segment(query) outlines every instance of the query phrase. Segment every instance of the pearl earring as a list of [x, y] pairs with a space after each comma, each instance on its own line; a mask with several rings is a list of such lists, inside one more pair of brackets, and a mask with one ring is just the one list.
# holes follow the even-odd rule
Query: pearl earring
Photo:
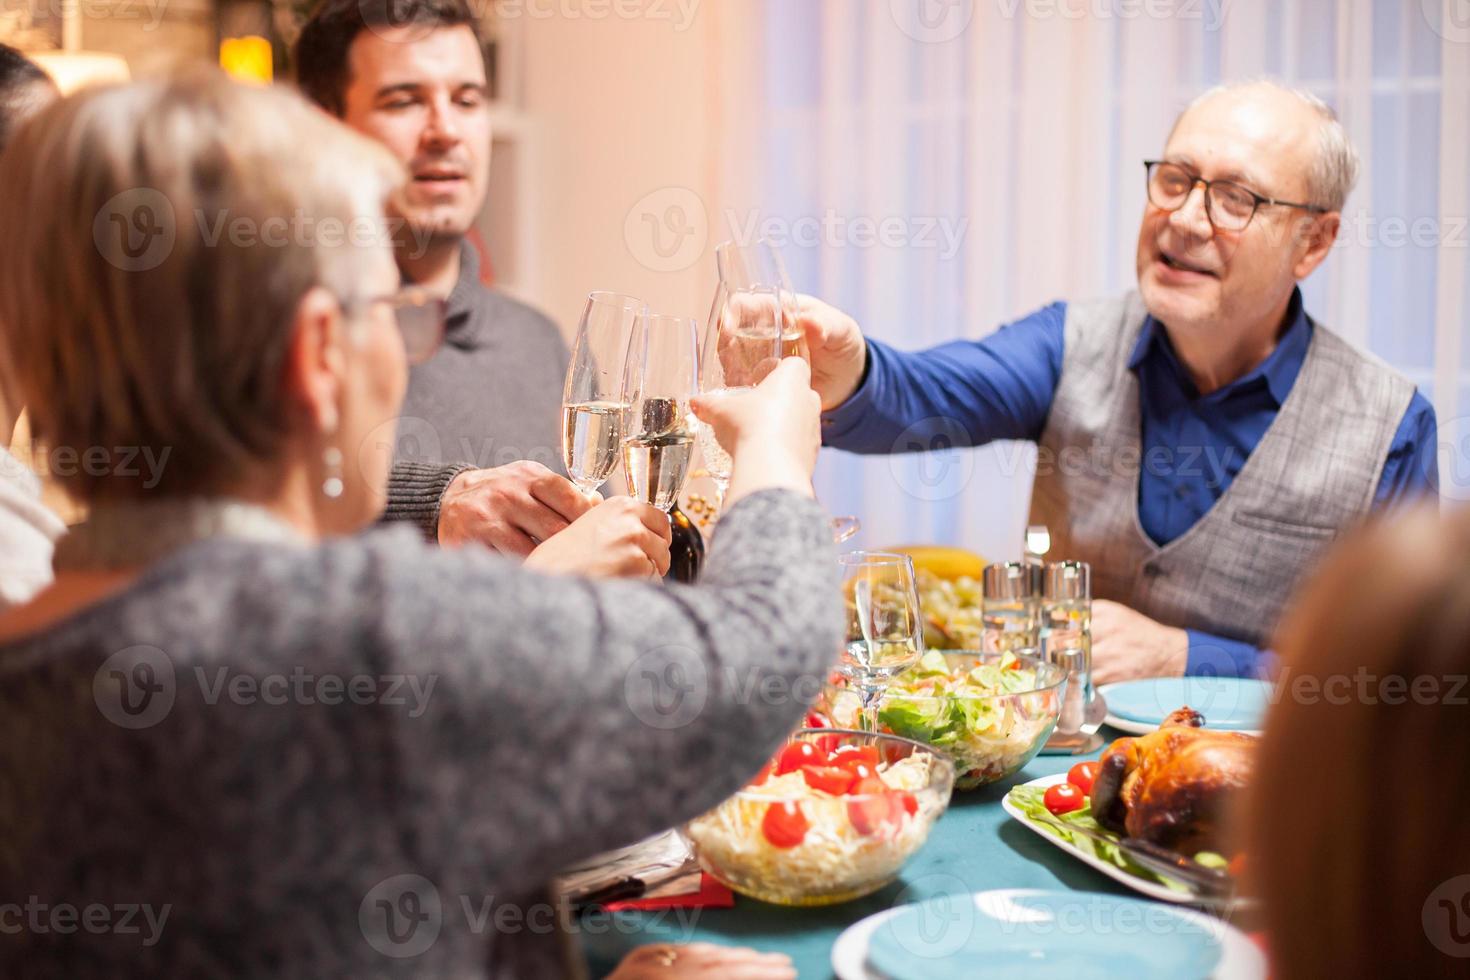
[[322, 492], [328, 499], [336, 499], [341, 497], [344, 491], [344, 482], [342, 478], [342, 471], [343, 455], [340, 449], [329, 446], [323, 452], [323, 461], [326, 475], [322, 485]]

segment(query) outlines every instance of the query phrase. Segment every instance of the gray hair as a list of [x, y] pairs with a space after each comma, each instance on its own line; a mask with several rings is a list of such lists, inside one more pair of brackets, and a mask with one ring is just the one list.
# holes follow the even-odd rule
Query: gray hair
[[1314, 111], [1319, 119], [1316, 154], [1307, 174], [1309, 203], [1333, 211], [1340, 211], [1357, 180], [1360, 170], [1360, 157], [1335, 112], [1319, 97], [1305, 89], [1288, 86], [1268, 77], [1217, 85], [1195, 97], [1176, 118], [1174, 126], [1191, 110], [1215, 96], [1255, 88], [1266, 88], [1278, 93], [1296, 98]]

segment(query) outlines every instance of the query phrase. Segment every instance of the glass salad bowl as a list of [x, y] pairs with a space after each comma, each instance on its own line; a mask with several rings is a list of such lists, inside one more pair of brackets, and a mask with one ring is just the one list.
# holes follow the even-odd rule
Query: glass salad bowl
[[[956, 764], [956, 789], [967, 790], [1006, 779], [1020, 770], [1037, 755], [1054, 730], [1062, 708], [1066, 671], [1060, 666], [1027, 656], [971, 651], [930, 651], [916, 664], [894, 678], [878, 706], [879, 729], [924, 743], [945, 753]], [[817, 715], [839, 727], [858, 722], [860, 702], [859, 695], [835, 676], [819, 702]]]
[[906, 861], [923, 845], [935, 820], [944, 812], [950, 799], [955, 769], [947, 756], [917, 742], [889, 735], [830, 729], [804, 729], [796, 733], [745, 788], [681, 828], [703, 869], [734, 891], [764, 901], [793, 907], [835, 904], [865, 896], [893, 881]]

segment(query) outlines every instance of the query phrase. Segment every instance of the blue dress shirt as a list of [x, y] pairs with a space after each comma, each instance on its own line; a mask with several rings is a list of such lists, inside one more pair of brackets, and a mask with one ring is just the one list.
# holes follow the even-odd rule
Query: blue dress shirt
[[[957, 420], [975, 446], [999, 439], [1040, 440], [1062, 371], [1066, 304], [1058, 301], [1004, 327], [980, 341], [957, 340], [921, 352], [903, 352], [869, 339], [867, 374], [855, 395], [823, 418], [824, 444], [859, 453], [890, 453], [898, 447], [900, 434], [926, 419]], [[1149, 316], [1128, 362], [1139, 381], [1141, 444], [1145, 459], [1164, 461], [1142, 469], [1138, 504], [1141, 527], [1160, 547], [1180, 536], [1204, 515], [1229, 486], [1281, 408], [1304, 363], [1313, 328], [1296, 291], [1288, 308], [1287, 326], [1271, 354], [1245, 377], [1202, 397], [1175, 354], [1163, 326]], [[1417, 390], [1393, 438], [1374, 503], [1383, 507], [1438, 491], [1436, 424], [1432, 406]], [[1190, 629], [1186, 673], [1260, 677], [1269, 667], [1269, 654], [1243, 642]], [[927, 445], [922, 432], [908, 431], [905, 445]], [[1199, 454], [1172, 451], [1181, 446], [1201, 447]]]

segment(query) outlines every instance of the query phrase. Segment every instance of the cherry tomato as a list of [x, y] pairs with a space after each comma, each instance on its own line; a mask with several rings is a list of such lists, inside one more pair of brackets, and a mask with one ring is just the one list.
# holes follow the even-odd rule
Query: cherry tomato
[[814, 710], [808, 712], [804, 719], [805, 727], [810, 728], [828, 728], [832, 727], [826, 716]]
[[797, 846], [803, 841], [809, 827], [809, 822], [798, 804], [790, 801], [780, 801], [769, 805], [762, 821], [762, 833], [772, 846], [783, 849]]
[[842, 795], [848, 793], [856, 780], [855, 775], [850, 771], [841, 767], [808, 765], [802, 767], [802, 774], [809, 787], [834, 795]]
[[1090, 794], [1098, 769], [1098, 762], [1089, 761], [1077, 763], [1068, 772], [1067, 781], [1078, 788], [1084, 794]]
[[902, 798], [910, 794], [890, 791], [886, 784], [878, 777], [868, 777], [856, 783], [851, 793], [864, 797], [847, 803], [848, 817], [854, 828], [860, 834], [866, 836], [878, 835], [886, 837], [896, 833], [904, 818], [906, 806]]
[[[849, 772], [853, 775], [855, 783], [878, 777], [876, 767], [864, 761], [836, 762], [836, 766]], [[855, 789], [849, 792], [856, 792]]]
[[767, 762], [751, 780], [750, 785], [755, 786], [759, 786], [765, 783], [772, 773], [774, 766], [774, 762]]
[[1060, 815], [1080, 809], [1084, 804], [1086, 797], [1080, 789], [1071, 782], [1055, 784], [1048, 788], [1043, 798], [1044, 805], [1053, 815]]
[[776, 757], [776, 774], [782, 775], [795, 771], [805, 765], [813, 764], [820, 765], [824, 761], [817, 747], [809, 741], [796, 740], [791, 742], [784, 747]]
[[877, 748], [873, 746], [860, 746], [849, 743], [838, 746], [831, 754], [829, 764], [838, 766], [849, 767], [862, 762], [875, 770], [879, 762], [879, 754]]
[[918, 808], [918, 803], [916, 798], [910, 793], [905, 792], [899, 794], [901, 803], [908, 815], [912, 816], [916, 815]]

